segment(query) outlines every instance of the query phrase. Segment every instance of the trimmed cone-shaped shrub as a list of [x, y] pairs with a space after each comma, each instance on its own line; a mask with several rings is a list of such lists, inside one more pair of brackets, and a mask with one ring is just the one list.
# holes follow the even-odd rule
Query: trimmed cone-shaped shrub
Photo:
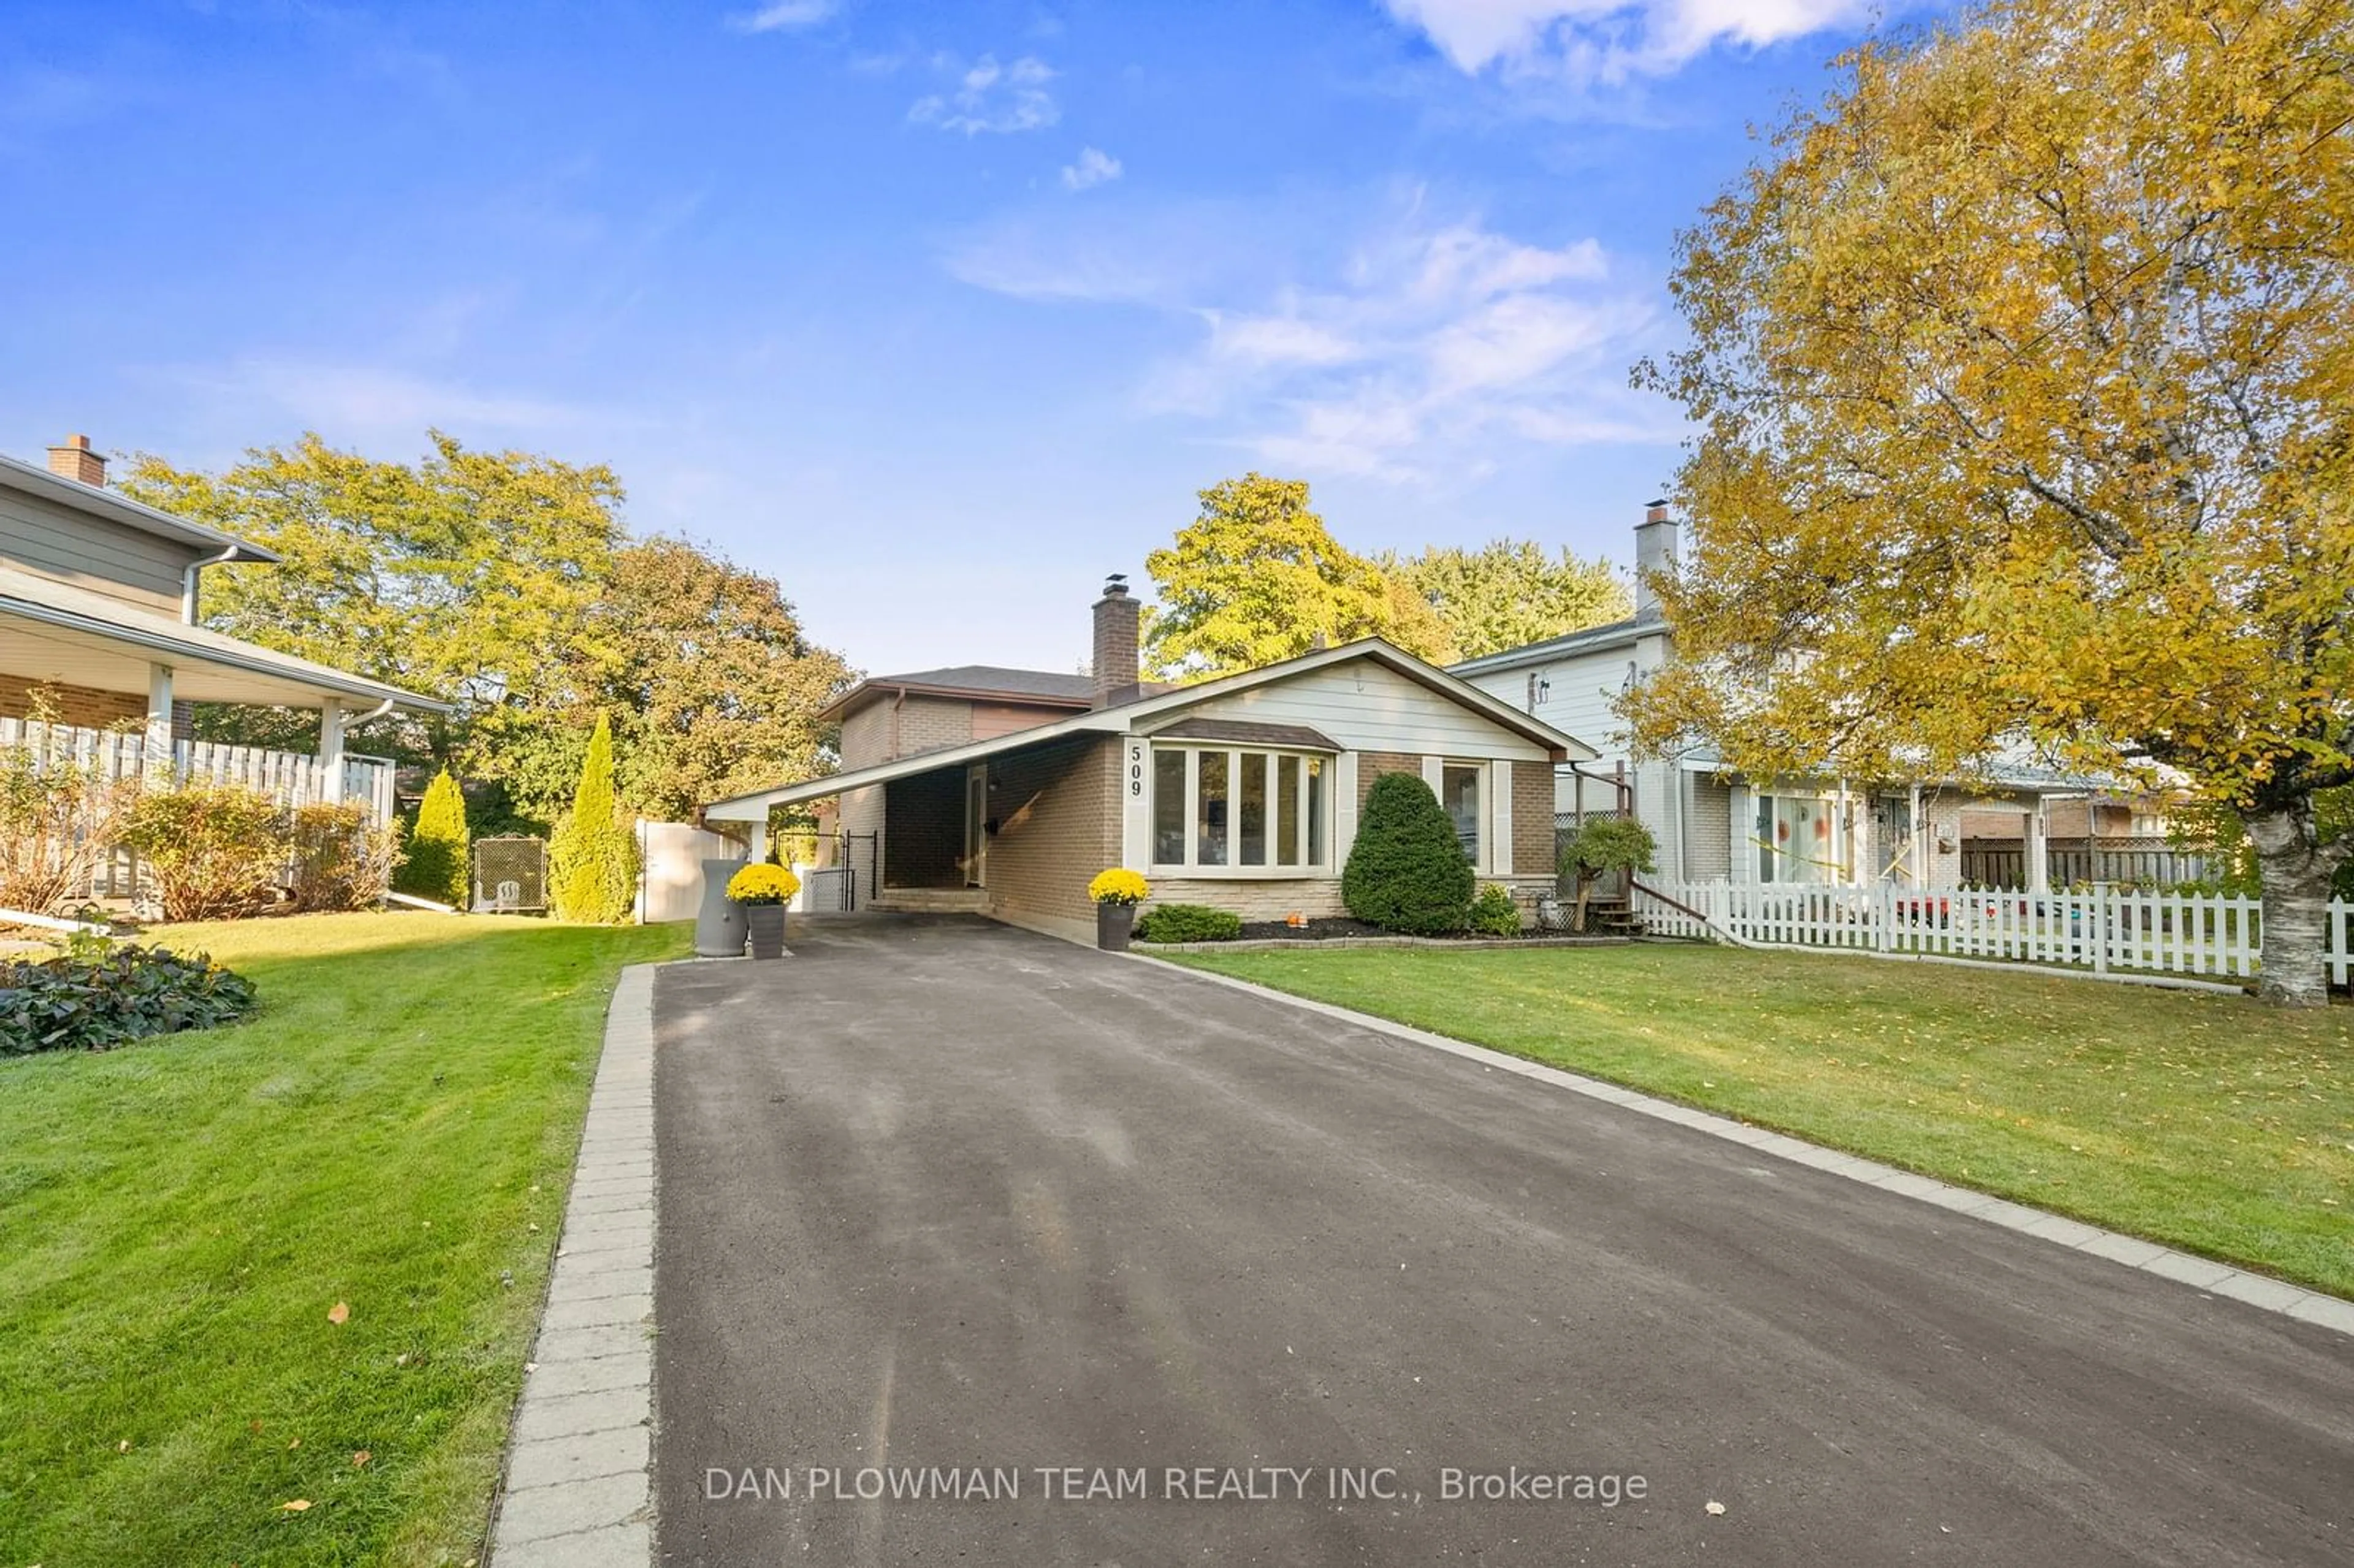
[[600, 714], [585, 757], [571, 810], [557, 827], [550, 842], [552, 908], [560, 919], [609, 924], [625, 922], [632, 912], [638, 869], [635, 838], [621, 816], [615, 789], [612, 745], [608, 720]]
[[1474, 872], [1448, 817], [1428, 785], [1417, 775], [1394, 771], [1378, 777], [1371, 788], [1342, 877], [1342, 901], [1352, 916], [1389, 930], [1416, 935], [1441, 935], [1463, 928], [1473, 899]]
[[461, 790], [446, 767], [432, 780], [422, 800], [395, 885], [400, 892], [461, 908], [469, 906], [471, 887], [471, 842]]

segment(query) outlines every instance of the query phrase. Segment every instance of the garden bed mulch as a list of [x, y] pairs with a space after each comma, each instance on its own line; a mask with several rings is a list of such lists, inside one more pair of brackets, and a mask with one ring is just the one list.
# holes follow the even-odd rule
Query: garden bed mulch
[[1311, 920], [1297, 928], [1279, 922], [1246, 922], [1239, 938], [1224, 940], [1173, 943], [1136, 942], [1136, 950], [1146, 952], [1249, 951], [1310, 947], [1328, 948], [1424, 948], [1457, 950], [1624, 946], [1634, 940], [1629, 937], [1532, 932], [1511, 938], [1469, 934], [1433, 937], [1396, 935], [1352, 918], [1336, 917]]

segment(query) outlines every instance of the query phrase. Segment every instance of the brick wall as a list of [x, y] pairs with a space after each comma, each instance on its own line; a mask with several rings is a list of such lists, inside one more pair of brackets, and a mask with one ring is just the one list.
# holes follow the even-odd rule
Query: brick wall
[[53, 722], [81, 728], [105, 729], [128, 720], [132, 727], [143, 726], [146, 710], [146, 694], [125, 694], [0, 675], [0, 717], [23, 719], [30, 716], [35, 688], [40, 688], [54, 708]]
[[883, 787], [886, 826], [882, 860], [885, 888], [964, 887], [967, 880], [960, 863], [963, 847], [965, 774], [963, 768], [953, 768], [890, 781]]
[[972, 705], [967, 700], [910, 694], [899, 707], [897, 756], [904, 757], [968, 743], [973, 739]]
[[998, 912], [1017, 923], [1092, 923], [1094, 915], [1086, 886], [1098, 871], [1120, 863], [1119, 740], [1110, 736], [1075, 736], [991, 761], [990, 810], [1000, 829], [988, 846], [987, 883]]
[[891, 703], [887, 700], [865, 704], [843, 720], [841, 727], [840, 749], [844, 771], [879, 764], [891, 759]]
[[[1374, 779], [1382, 774], [1392, 772], [1407, 772], [1420, 779], [1423, 771], [1423, 758], [1420, 755], [1365, 751], [1358, 754], [1357, 771], [1357, 816], [1361, 820]], [[1343, 860], [1349, 846], [1342, 845]]]
[[1512, 864], [1517, 877], [1542, 877], [1552, 871], [1555, 863], [1554, 795], [1554, 766], [1549, 762], [1519, 761], [1511, 763]]

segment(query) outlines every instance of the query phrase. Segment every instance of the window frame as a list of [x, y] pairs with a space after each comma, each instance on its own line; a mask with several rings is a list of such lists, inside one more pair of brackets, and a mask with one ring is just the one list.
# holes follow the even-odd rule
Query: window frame
[[[1143, 773], [1149, 793], [1145, 807], [1152, 875], [1183, 879], [1296, 880], [1334, 875], [1332, 821], [1340, 753], [1310, 747], [1213, 743], [1180, 738], [1163, 742], [1145, 736], [1147, 758]], [[1200, 859], [1201, 758], [1209, 754], [1225, 758], [1225, 861], [1208, 863]], [[1183, 862], [1160, 860], [1161, 757], [1172, 754], [1184, 756]], [[1246, 757], [1258, 758], [1264, 772], [1260, 835], [1265, 858], [1262, 863], [1241, 863], [1241, 787]], [[1276, 798], [1285, 758], [1299, 759], [1297, 790], [1288, 808], [1299, 860], [1283, 862], [1278, 829], [1285, 821], [1288, 809]], [[1321, 831], [1322, 845], [1312, 844], [1311, 821]], [[1322, 853], [1310, 859], [1311, 846]]]

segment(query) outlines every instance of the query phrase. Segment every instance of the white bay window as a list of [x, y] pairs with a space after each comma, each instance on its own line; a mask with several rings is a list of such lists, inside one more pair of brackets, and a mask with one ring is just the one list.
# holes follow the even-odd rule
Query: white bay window
[[1329, 867], [1333, 759], [1330, 755], [1240, 747], [1155, 744], [1151, 749], [1150, 819], [1153, 867], [1163, 872], [1273, 875], [1321, 874]]

